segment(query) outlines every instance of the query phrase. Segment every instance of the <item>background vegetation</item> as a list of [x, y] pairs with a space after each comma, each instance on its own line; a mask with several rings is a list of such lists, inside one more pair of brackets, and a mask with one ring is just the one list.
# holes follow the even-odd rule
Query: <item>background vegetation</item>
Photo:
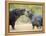
[[17, 4], [10, 4], [10, 9], [17, 9], [15, 8], [25, 7], [29, 9], [33, 9], [32, 10], [33, 13], [42, 15], [42, 6], [38, 5], [29, 5]]

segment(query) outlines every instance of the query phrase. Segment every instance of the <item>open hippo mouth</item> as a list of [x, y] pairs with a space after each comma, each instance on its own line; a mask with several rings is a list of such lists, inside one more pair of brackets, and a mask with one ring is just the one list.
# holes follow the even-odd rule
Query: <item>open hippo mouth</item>
[[[42, 24], [42, 17], [38, 15], [39, 16], [35, 16], [30, 9], [24, 9], [26, 8], [22, 9], [15, 9], [9, 12], [9, 23], [12, 27], [13, 30], [15, 25], [15, 24], [17, 20], [21, 17], [23, 19], [18, 20], [24, 23], [29, 23], [27, 22], [32, 23], [33, 29], [35, 25], [36, 26], [38, 27], [39, 25], [41, 28]], [[40, 19], [40, 20], [39, 21], [39, 19]]]

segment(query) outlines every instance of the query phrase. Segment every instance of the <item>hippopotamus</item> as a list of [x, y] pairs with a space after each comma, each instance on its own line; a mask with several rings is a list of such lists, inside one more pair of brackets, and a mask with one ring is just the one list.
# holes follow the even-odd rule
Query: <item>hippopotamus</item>
[[9, 12], [9, 25], [13, 26], [12, 27], [13, 30], [14, 28], [14, 26], [16, 21], [21, 15], [25, 15], [25, 16], [29, 17], [30, 21], [31, 20], [33, 28], [34, 30], [34, 26], [40, 27], [41, 28], [43, 20], [41, 15], [34, 14], [33, 15], [32, 10], [28, 9], [23, 8], [25, 9], [21, 8], [19, 9], [14, 9], [10, 11]]
[[26, 9], [15, 9], [10, 11], [9, 12], [9, 25], [13, 26], [12, 27], [13, 30], [14, 28], [15, 22], [22, 14], [23, 16], [23, 14], [25, 10]]
[[42, 16], [41, 15], [33, 14], [32, 16], [31, 23], [32, 21], [33, 30], [35, 25], [38, 29], [39, 26], [41, 28], [43, 21]]
[[40, 26], [40, 29], [43, 25], [43, 20], [42, 15], [33, 13], [32, 10], [26, 9], [25, 16], [26, 14], [27, 18], [28, 16], [31, 21], [33, 28], [33, 30], [35, 25], [38, 29]]

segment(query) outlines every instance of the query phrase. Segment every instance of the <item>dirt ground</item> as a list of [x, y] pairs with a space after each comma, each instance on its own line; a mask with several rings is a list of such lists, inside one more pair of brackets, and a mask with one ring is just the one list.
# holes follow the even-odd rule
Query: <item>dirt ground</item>
[[15, 30], [12, 30], [12, 28], [10, 28], [10, 32], [15, 32], [26, 31], [41, 31], [41, 29], [37, 29], [37, 27], [36, 27], [33, 29], [31, 24], [24, 24], [22, 25], [17, 25], [15, 26]]
[[[10, 32], [15, 32], [26, 31], [41, 31], [42, 29], [43, 28], [39, 29], [35, 26], [34, 30], [32, 24], [30, 21], [31, 20], [27, 18], [29, 17], [21, 16], [15, 23], [15, 30], [12, 30], [11, 25], [10, 28]], [[25, 24], [25, 22], [26, 22], [26, 23]]]

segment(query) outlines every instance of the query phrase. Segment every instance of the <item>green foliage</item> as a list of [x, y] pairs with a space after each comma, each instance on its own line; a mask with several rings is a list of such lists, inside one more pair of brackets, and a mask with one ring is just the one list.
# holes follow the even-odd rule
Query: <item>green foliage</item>
[[14, 9], [22, 7], [26, 7], [27, 8], [32, 9], [32, 12], [38, 14], [42, 15], [42, 6], [38, 5], [29, 5], [17, 4], [10, 4], [10, 9]]

